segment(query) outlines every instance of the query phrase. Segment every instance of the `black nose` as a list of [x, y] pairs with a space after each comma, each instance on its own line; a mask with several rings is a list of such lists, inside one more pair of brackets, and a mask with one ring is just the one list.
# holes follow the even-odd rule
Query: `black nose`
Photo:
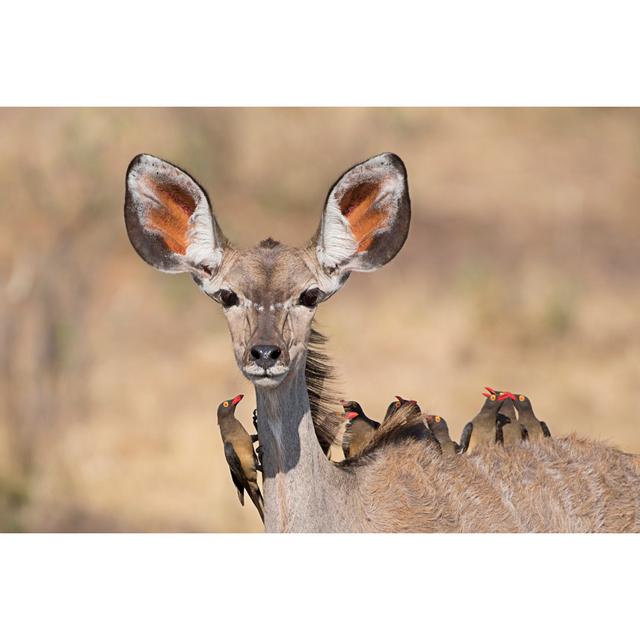
[[266, 369], [272, 367], [277, 361], [281, 353], [281, 349], [273, 345], [256, 345], [252, 347], [250, 352], [252, 357], [256, 364]]

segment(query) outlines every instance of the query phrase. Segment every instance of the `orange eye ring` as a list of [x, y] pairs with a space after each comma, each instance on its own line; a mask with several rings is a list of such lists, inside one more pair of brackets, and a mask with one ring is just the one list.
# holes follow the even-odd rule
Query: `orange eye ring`
[[224, 401], [223, 405], [226, 409], [229, 406], [229, 402], [228, 401]]
[[494, 394], [493, 393], [490, 397], [491, 400], [494, 401], [496, 400], [496, 395]]
[[441, 417], [439, 416], [435, 416], [435, 422], [439, 422], [441, 421]]
[[519, 401], [523, 402], [524, 401], [526, 400], [525, 396], [523, 395], [519, 395]]
[[395, 404], [396, 407], [400, 407], [400, 401], [396, 401]]

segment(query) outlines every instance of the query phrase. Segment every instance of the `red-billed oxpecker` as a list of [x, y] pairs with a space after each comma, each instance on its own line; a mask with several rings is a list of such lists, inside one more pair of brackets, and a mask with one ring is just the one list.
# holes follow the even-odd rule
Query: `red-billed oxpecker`
[[[489, 387], [484, 388], [491, 394], [501, 395], [503, 394], [508, 396], [504, 401], [498, 414], [498, 420], [503, 422], [502, 432], [503, 434], [503, 444], [506, 446], [515, 445], [527, 439], [527, 432], [524, 426], [518, 420], [514, 403], [515, 399], [515, 395], [506, 391], [499, 391]], [[508, 421], [503, 419], [508, 417]]]
[[518, 410], [519, 418], [519, 422], [526, 428], [528, 439], [533, 440], [551, 436], [550, 432], [545, 422], [539, 420], [534, 413], [530, 399], [526, 395], [518, 394], [513, 397]]
[[350, 418], [347, 418], [348, 422], [343, 438], [342, 443], [343, 452], [346, 458], [353, 457], [363, 449], [371, 440], [380, 423], [368, 417], [364, 412], [361, 406], [358, 402], [351, 400], [341, 400], [340, 403], [343, 407], [345, 414], [356, 414]]
[[254, 440], [235, 417], [235, 409], [244, 396], [240, 394], [232, 399], [223, 401], [218, 407], [217, 416], [224, 447], [224, 454], [230, 470], [232, 479], [237, 491], [240, 503], [244, 506], [244, 491], [246, 490], [264, 522], [263, 499], [257, 480], [257, 471], [261, 469], [253, 445]]
[[503, 415], [500, 419], [498, 413], [504, 401], [510, 395], [485, 392], [482, 394], [486, 399], [478, 414], [466, 425], [461, 436], [460, 447], [460, 453], [470, 452], [478, 446], [485, 444], [503, 443], [503, 438], [502, 429], [503, 425], [509, 422], [509, 418]]
[[342, 417], [346, 421], [344, 434], [342, 440], [342, 448], [345, 460], [355, 456], [363, 450], [372, 439], [376, 429], [371, 429], [368, 425], [364, 425], [360, 415], [355, 411], [346, 411]]
[[415, 409], [410, 411], [410, 416], [418, 418], [421, 416], [421, 410], [416, 400], [405, 399], [398, 395], [395, 395], [396, 400], [390, 403], [383, 419], [383, 424], [387, 421], [402, 407], [408, 407], [412, 404]]
[[393, 429], [400, 427], [405, 434], [411, 433], [413, 438], [424, 439], [437, 443], [437, 440], [431, 430], [416, 400], [405, 399], [398, 395], [395, 395], [396, 401], [392, 402], [388, 407], [379, 431], [384, 431], [388, 425]]
[[438, 415], [427, 415], [425, 419], [433, 435], [440, 445], [443, 455], [454, 455], [458, 453], [459, 447], [457, 443], [451, 439], [448, 428], [448, 425], [445, 419]]

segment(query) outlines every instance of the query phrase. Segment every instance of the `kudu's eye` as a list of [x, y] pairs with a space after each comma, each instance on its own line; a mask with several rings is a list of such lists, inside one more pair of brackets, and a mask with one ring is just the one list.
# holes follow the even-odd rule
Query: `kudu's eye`
[[313, 287], [306, 290], [300, 295], [298, 303], [306, 307], [311, 308], [316, 307], [320, 300], [321, 296], [321, 291], [317, 287]]
[[226, 289], [222, 289], [217, 292], [217, 296], [220, 300], [222, 304], [225, 309], [234, 306], [236, 306], [239, 302], [238, 296], [233, 291]]

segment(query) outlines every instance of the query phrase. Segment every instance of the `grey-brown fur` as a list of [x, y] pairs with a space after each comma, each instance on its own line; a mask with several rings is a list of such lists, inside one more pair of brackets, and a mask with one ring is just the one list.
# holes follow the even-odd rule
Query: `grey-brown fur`
[[[403, 245], [409, 227], [410, 205], [406, 171], [398, 156], [382, 154], [350, 169], [330, 190], [318, 233], [303, 250], [270, 241], [246, 250], [233, 249], [223, 236], [204, 191], [190, 176], [176, 167], [151, 156], [137, 156], [128, 168], [125, 210], [126, 225], [132, 244], [147, 262], [164, 271], [190, 273], [204, 292], [219, 302], [237, 294], [238, 302], [225, 309], [237, 364], [256, 389], [259, 440], [263, 450], [265, 529], [274, 531], [640, 531], [640, 478], [635, 458], [609, 447], [574, 437], [542, 440], [508, 448], [480, 444], [467, 456], [443, 456], [433, 438], [403, 437], [403, 430], [377, 430], [375, 445], [351, 464], [333, 464], [325, 455], [316, 436], [305, 370], [314, 309], [301, 304], [301, 294], [313, 287], [322, 290], [321, 303], [343, 286], [352, 271], [376, 270], [394, 257]], [[276, 345], [279, 351], [273, 365], [262, 366], [252, 353], [254, 345]]]

